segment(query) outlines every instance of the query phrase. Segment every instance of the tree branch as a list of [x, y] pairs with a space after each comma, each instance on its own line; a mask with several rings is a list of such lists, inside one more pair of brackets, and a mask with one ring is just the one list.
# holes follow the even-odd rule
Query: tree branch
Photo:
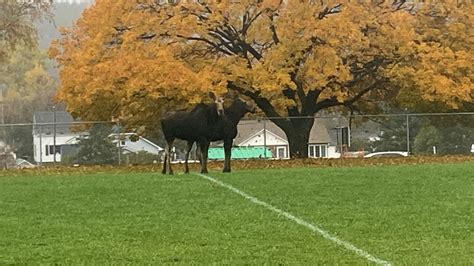
[[271, 14], [269, 17], [269, 18], [271, 21], [270, 25], [270, 29], [272, 33], [272, 38], [275, 45], [279, 44], [280, 41], [278, 36], [274, 22], [274, 14]]
[[227, 88], [230, 90], [236, 91], [242, 95], [244, 95], [250, 98], [255, 101], [255, 102], [261, 110], [265, 112], [265, 114], [269, 117], [281, 117], [276, 111], [275, 109], [268, 99], [265, 98], [260, 96], [260, 93], [256, 92], [250, 91], [237, 85], [233, 82], [228, 80], [227, 84]]
[[331, 8], [327, 7], [322, 11], [318, 14], [318, 19], [323, 19], [329, 15], [334, 14], [342, 12], [341, 11], [342, 4], [339, 4]]

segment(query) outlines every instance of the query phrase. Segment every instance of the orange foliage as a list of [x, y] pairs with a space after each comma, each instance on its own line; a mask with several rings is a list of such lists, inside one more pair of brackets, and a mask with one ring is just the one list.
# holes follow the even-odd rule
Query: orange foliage
[[458, 107], [464, 102], [473, 100], [473, 6], [456, 5], [448, 1], [432, 5], [402, 4], [391, 5], [389, 0], [376, 5], [371, 1], [283, 1], [279, 0], [205, 1], [182, 1], [178, 4], [159, 4], [153, 0], [98, 0], [71, 29], [64, 29], [62, 38], [52, 44], [49, 55], [61, 65], [61, 88], [57, 98], [67, 103], [70, 112], [84, 120], [106, 120], [117, 116], [130, 125], [149, 125], [150, 121], [155, 123], [163, 110], [184, 108], [201, 100], [202, 95], [211, 90], [220, 94], [231, 89], [253, 99], [266, 115], [271, 117], [312, 115], [322, 109], [338, 106], [362, 105], [395, 96], [401, 102], [410, 106], [420, 102], [446, 102], [448, 106]]

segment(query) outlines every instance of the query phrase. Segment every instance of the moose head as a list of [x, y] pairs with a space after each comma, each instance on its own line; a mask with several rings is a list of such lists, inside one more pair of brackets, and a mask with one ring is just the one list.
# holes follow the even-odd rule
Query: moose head
[[217, 114], [220, 116], [224, 115], [224, 99], [221, 97], [216, 96], [213, 92], [209, 92], [209, 97], [213, 100], [215, 105], [216, 105]]

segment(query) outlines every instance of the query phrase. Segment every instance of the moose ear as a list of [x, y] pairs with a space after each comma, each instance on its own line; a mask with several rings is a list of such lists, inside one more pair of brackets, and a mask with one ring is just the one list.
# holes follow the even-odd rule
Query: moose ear
[[215, 101], [216, 99], [216, 97], [214, 93], [213, 92], [209, 92], [209, 97], [213, 100]]

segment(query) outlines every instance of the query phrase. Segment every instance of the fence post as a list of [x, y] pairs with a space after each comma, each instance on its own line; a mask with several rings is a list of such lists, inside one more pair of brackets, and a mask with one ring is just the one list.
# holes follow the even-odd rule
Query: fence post
[[53, 130], [53, 153], [54, 163], [55, 165], [57, 161], [56, 156], [56, 133], [57, 129], [56, 124], [56, 108], [57, 107], [53, 106], [53, 123], [54, 121]]
[[410, 152], [410, 129], [409, 120], [409, 116], [407, 113], [406, 118], [407, 134], [406, 139], [407, 137], [407, 153], [409, 156]]
[[118, 131], [117, 129], [118, 134], [117, 138], [118, 144], [118, 165], [121, 165], [121, 128], [120, 123], [118, 120], [117, 125]]
[[263, 134], [264, 140], [264, 159], [267, 159], [267, 152], [266, 137], [266, 119], [263, 119], [263, 126], [264, 136]]
[[42, 145], [43, 147], [42, 142], [42, 133], [41, 126], [38, 127], [39, 139], [39, 165], [42, 166], [43, 162], [43, 158]]

